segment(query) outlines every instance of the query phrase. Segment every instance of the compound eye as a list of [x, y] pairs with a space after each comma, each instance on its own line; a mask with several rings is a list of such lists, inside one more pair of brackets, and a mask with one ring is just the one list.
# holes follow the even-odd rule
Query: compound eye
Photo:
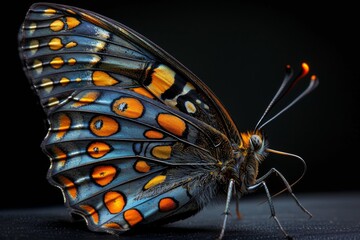
[[253, 150], [257, 150], [261, 148], [263, 140], [262, 142], [262, 140], [260, 136], [258, 135], [252, 135], [250, 139], [250, 143], [252, 147]]

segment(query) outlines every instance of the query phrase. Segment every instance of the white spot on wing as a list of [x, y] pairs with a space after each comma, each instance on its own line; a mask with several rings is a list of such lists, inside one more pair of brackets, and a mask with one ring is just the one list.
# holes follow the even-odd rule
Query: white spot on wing
[[51, 92], [53, 88], [53, 84], [54, 84], [52, 80], [48, 78], [44, 78], [43, 80], [42, 78], [42, 83], [40, 85], [41, 88], [44, 88], [45, 92], [49, 93]]
[[103, 50], [106, 44], [105, 42], [101, 41], [97, 41], [97, 42], [94, 48], [95, 49], [93, 50], [97, 52]]
[[30, 41], [29, 48], [31, 52], [32, 55], [34, 55], [37, 51], [39, 47], [39, 41], [35, 39], [34, 39]]
[[34, 68], [37, 74], [41, 74], [41, 73], [43, 69], [43, 65], [41, 61], [37, 59], [35, 60], [34, 61], [32, 66], [33, 70]]
[[101, 38], [105, 39], [106, 40], [110, 38], [110, 33], [107, 31], [103, 29], [99, 28], [97, 28], [96, 31], [96, 35], [100, 37]]
[[[175, 108], [175, 107], [177, 104], [177, 99], [181, 96], [186, 95], [189, 91], [194, 90], [195, 90], [195, 88], [191, 83], [187, 82], [183, 88], [181, 93], [176, 96], [172, 99], [165, 99], [164, 101], [166, 105], [170, 106]], [[186, 108], [188, 113], [193, 113], [197, 110], [196, 109], [194, 105], [194, 104], [189, 101], [186, 101], [190, 104], [188, 104], [189, 108], [189, 110], [185, 102], [185, 106]], [[189, 105], [191, 104], [192, 106]]]
[[184, 95], [188, 93], [189, 91], [194, 90], [195, 90], [195, 88], [191, 83], [187, 82], [183, 89], [182, 93], [180, 94], [183, 95]]
[[37, 24], [34, 22], [30, 24], [29, 27], [29, 34], [32, 35], [36, 29], [37, 28]]
[[51, 107], [59, 104], [60, 103], [58, 99], [56, 98], [49, 98], [48, 103], [46, 106], [49, 107]]
[[175, 99], [165, 99], [164, 102], [166, 105], [174, 108], [178, 108], [176, 107], [177, 101], [176, 102], [177, 98], [178, 97], [173, 98]]
[[89, 62], [91, 66], [93, 66], [98, 63], [101, 59], [98, 55], [93, 55], [93, 56], [90, 60]]
[[188, 101], [186, 101], [185, 104], [186, 109], [188, 113], [194, 113], [196, 112], [196, 108], [194, 104], [192, 102]]

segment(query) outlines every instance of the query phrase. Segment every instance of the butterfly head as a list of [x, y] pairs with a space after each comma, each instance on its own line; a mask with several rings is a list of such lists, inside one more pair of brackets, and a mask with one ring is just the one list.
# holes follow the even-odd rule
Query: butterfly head
[[267, 140], [262, 132], [258, 130], [254, 131], [250, 131], [239, 134], [241, 135], [241, 142], [239, 148], [241, 153], [245, 158], [250, 156], [254, 157], [254, 159], [260, 162], [266, 157]]

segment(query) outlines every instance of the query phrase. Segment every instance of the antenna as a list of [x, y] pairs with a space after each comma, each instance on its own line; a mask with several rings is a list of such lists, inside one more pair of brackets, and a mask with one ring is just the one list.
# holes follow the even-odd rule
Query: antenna
[[311, 80], [307, 88], [296, 98], [289, 104], [268, 120], [259, 127], [264, 118], [267, 116], [270, 111], [285, 95], [289, 93], [294, 86], [309, 73], [309, 67], [307, 63], [302, 63], [302, 70], [296, 78], [292, 78], [293, 74], [292, 68], [288, 65], [286, 66], [284, 79], [277, 92], [269, 104], [261, 117], [257, 123], [254, 131], [261, 129], [270, 122], [276, 118], [287, 110], [304, 97], [314, 90], [318, 86], [319, 82], [318, 78], [313, 74], [310, 79]]

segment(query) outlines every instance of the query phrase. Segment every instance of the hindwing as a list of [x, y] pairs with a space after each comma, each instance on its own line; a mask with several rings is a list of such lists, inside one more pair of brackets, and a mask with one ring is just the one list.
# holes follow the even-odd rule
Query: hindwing
[[[117, 88], [89, 88], [77, 91], [58, 106], [49, 112], [50, 130], [43, 143], [43, 148], [51, 160], [51, 167], [48, 174], [50, 182], [62, 189], [67, 205], [72, 211], [85, 217], [91, 229], [111, 232], [124, 231], [136, 225], [167, 219], [175, 220], [184, 214], [194, 213], [201, 208], [205, 200], [217, 191], [217, 185], [213, 174], [218, 170], [220, 156], [232, 153], [227, 137], [207, 124], [149, 98], [129, 90]], [[215, 142], [222, 142], [218, 146]], [[232, 155], [225, 156], [230, 159]]]

